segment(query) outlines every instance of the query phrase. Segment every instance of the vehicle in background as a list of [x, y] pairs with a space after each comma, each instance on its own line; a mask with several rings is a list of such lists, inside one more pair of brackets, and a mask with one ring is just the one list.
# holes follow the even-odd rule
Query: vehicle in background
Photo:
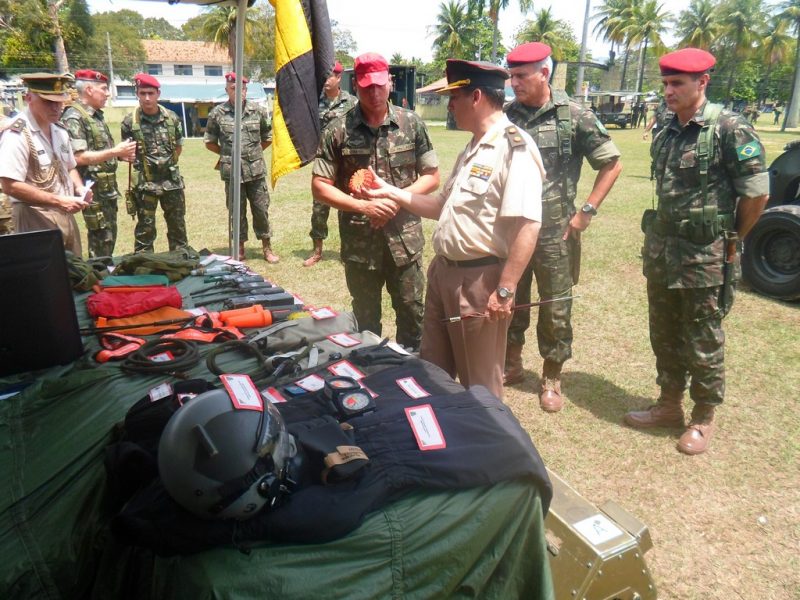
[[[414, 110], [416, 103], [416, 67], [405, 65], [389, 65], [389, 71], [393, 84], [393, 88], [390, 94], [390, 102], [394, 105]], [[344, 70], [342, 75], [341, 88], [355, 95], [355, 80], [353, 76], [353, 67]]]
[[603, 125], [614, 125], [620, 128], [625, 128], [632, 125], [632, 119], [633, 105], [637, 102], [643, 101], [646, 94], [640, 93], [621, 91], [598, 91], [588, 93], [588, 97], [591, 109], [595, 112], [598, 118]]

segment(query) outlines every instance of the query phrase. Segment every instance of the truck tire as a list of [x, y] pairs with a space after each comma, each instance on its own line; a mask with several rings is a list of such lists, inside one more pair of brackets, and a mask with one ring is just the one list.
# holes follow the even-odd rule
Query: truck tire
[[800, 205], [783, 205], [766, 210], [745, 239], [742, 260], [742, 269], [744, 277], [754, 290], [764, 295], [783, 300], [794, 300], [800, 298]]

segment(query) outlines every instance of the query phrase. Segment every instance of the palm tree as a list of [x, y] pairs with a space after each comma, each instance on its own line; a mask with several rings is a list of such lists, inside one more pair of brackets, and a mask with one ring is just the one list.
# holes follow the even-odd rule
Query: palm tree
[[562, 38], [559, 34], [559, 20], [554, 18], [550, 7], [537, 11], [532, 21], [527, 21], [518, 34], [517, 39], [519, 43], [534, 41], [545, 43], [553, 48], [554, 59], [558, 60], [562, 57], [555, 56], [555, 50]]
[[465, 58], [465, 42], [471, 28], [470, 16], [464, 4], [459, 0], [449, 0], [439, 4], [439, 13], [436, 18], [436, 23], [430, 28], [431, 34], [436, 36], [433, 42], [433, 47], [446, 57], [455, 58]]
[[717, 3], [712, 0], [692, 0], [688, 8], [680, 13], [677, 23], [677, 33], [680, 37], [678, 46], [689, 46], [709, 50], [711, 46], [718, 38], [721, 31], [717, 13]]
[[762, 82], [759, 98], [762, 102], [766, 100], [766, 96], [770, 77], [772, 70], [775, 65], [780, 63], [785, 59], [791, 44], [792, 38], [789, 34], [789, 30], [792, 22], [778, 14], [772, 16], [768, 25], [765, 35], [761, 41], [761, 50], [763, 54], [763, 60], [767, 66], [765, 74]]
[[594, 17], [597, 21], [592, 33], [603, 35], [603, 39], [617, 44], [619, 48], [624, 48], [624, 57], [620, 85], [620, 89], [626, 89], [626, 79], [631, 43], [631, 27], [635, 13], [642, 0], [606, 0], [595, 12]]
[[[211, 41], [220, 46], [227, 47], [231, 64], [235, 63], [237, 7], [221, 6], [208, 9], [201, 30], [206, 40]], [[253, 34], [257, 28], [265, 27], [265, 24], [255, 18], [252, 12], [249, 8], [245, 15], [245, 27]], [[253, 52], [253, 35], [245, 35], [244, 48], [246, 55]]]
[[53, 32], [53, 46], [57, 72], [62, 73], [68, 73], [70, 70], [62, 32], [59, 20], [59, 11], [66, 0], [48, 0], [47, 6], [49, 15], [52, 22]]
[[[488, 7], [488, 13], [493, 25], [493, 37], [491, 57], [491, 63], [497, 63], [497, 48], [499, 37], [499, 30], [498, 25], [500, 12], [509, 6], [511, 0], [468, 0], [467, 8], [470, 14], [482, 15], [484, 8]], [[533, 0], [518, 0], [519, 7], [522, 14], [529, 12], [533, 5]]]
[[671, 13], [663, 11], [663, 4], [658, 4], [656, 0], [645, 0], [635, 8], [629, 28], [632, 43], [640, 45], [639, 65], [636, 89], [637, 93], [642, 91], [647, 50], [651, 43], [656, 50], [663, 50], [664, 46], [661, 35], [666, 32], [668, 22], [672, 20]]
[[731, 46], [730, 63], [730, 70], [726, 93], [726, 102], [732, 101], [731, 92], [738, 62], [745, 59], [753, 50], [754, 45], [758, 42], [763, 28], [764, 18], [763, 0], [728, 0], [719, 6], [718, 13], [724, 34]]
[[796, 48], [794, 76], [790, 103], [785, 114], [784, 121], [782, 125], [782, 132], [788, 127], [792, 128], [798, 126], [798, 114], [800, 107], [800, 0], [784, 0], [780, 5], [781, 11], [780, 16], [785, 19], [791, 22], [796, 36], [797, 43]]

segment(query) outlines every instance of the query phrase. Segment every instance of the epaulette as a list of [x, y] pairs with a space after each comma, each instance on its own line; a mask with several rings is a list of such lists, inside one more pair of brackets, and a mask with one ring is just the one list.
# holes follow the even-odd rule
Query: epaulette
[[54, 123], [54, 125], [66, 131], [68, 131], [67, 127], [59, 121], [58, 121]]
[[24, 119], [18, 118], [8, 127], [7, 131], [13, 131], [17, 133], [22, 133], [26, 127], [26, 122]]
[[517, 127], [513, 125], [509, 125], [505, 130], [506, 136], [508, 137], [510, 145], [513, 147], [526, 146], [527, 144], [526, 140], [521, 136]]

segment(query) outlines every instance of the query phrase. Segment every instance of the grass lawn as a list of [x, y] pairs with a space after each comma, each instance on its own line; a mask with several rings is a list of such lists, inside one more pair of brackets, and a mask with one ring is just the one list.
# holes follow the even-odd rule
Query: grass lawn
[[[623, 153], [624, 172], [583, 239], [583, 267], [574, 305], [574, 358], [566, 364], [563, 384], [568, 401], [561, 414], [541, 413], [534, 391], [541, 363], [533, 336], [525, 347], [526, 382], [507, 390], [506, 401], [529, 432], [547, 464], [593, 503], [613, 499], [649, 525], [655, 548], [646, 556], [662, 599], [800, 598], [800, 342], [800, 305], [777, 302], [740, 289], [731, 315], [726, 319], [728, 384], [725, 404], [718, 410], [717, 431], [710, 451], [701, 457], [686, 457], [675, 451], [678, 430], [634, 431], [621, 424], [625, 411], [648, 405], [656, 395], [654, 358], [649, 345], [645, 280], [641, 274], [639, 221], [643, 210], [651, 206], [654, 191], [649, 178], [649, 143], [641, 141], [641, 130], [614, 130], [611, 134]], [[311, 210], [310, 166], [280, 180], [272, 195], [273, 247], [283, 259], [276, 266], [265, 265], [257, 241], [247, 242], [250, 267], [303, 297], [308, 303], [348, 310], [350, 301], [338, 255], [339, 242], [335, 214], [330, 219], [331, 235], [325, 245], [325, 260], [310, 270], [300, 266], [312, 247], [308, 235]], [[187, 183], [187, 215], [190, 244], [223, 252], [227, 246], [223, 187], [214, 168], [215, 158], [196, 138], [187, 141], [180, 167]], [[468, 135], [432, 126], [431, 133], [445, 179]], [[760, 127], [769, 164], [798, 132], [781, 134], [774, 126]], [[118, 255], [133, 249], [133, 223], [121, 207]], [[393, 312], [385, 295], [383, 334], [394, 335]], [[594, 174], [585, 164], [578, 200], [586, 197]], [[157, 250], [167, 250], [163, 218], [158, 226]], [[121, 189], [128, 175], [120, 168]], [[425, 223], [429, 238], [433, 223]], [[425, 263], [432, 257], [428, 244]]]

